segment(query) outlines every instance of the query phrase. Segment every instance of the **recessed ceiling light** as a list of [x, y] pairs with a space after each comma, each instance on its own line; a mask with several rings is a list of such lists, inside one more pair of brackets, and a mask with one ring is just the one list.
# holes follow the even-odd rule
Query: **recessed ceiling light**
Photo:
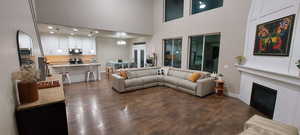
[[69, 34], [73, 36], [74, 34], [75, 33], [71, 33]]
[[51, 34], [52, 34], [56, 33], [53, 31], [48, 32]]
[[95, 31], [96, 34], [100, 33], [98, 32], [100, 31]]
[[53, 29], [53, 26], [48, 26], [48, 29]]
[[76, 32], [79, 30], [75, 28], [72, 30]]

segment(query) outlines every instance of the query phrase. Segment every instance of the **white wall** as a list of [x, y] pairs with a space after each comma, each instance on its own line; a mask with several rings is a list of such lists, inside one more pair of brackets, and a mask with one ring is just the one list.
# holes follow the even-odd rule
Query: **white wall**
[[234, 57], [238, 56], [243, 54], [244, 40], [246, 27], [247, 17], [251, 1], [249, 0], [224, 0], [224, 6], [221, 8], [211, 10], [193, 15], [189, 15], [190, 4], [190, 0], [184, 0], [184, 17], [179, 19], [174, 20], [164, 23], [163, 20], [163, 0], [154, 0], [153, 15], [154, 13], [154, 33], [151, 45], [148, 49], [148, 54], [154, 52], [159, 53], [159, 63], [162, 64], [162, 55], [161, 55], [163, 46], [162, 40], [167, 38], [182, 37], [183, 40], [182, 45], [182, 68], [188, 68], [188, 55], [189, 49], [188, 40], [188, 36], [193, 35], [197, 35], [210, 33], [221, 32], [221, 43], [219, 65], [219, 72], [225, 74], [226, 86], [229, 91], [233, 93], [239, 93], [239, 88], [240, 76], [238, 70], [233, 66], [236, 62]]
[[[127, 41], [127, 45], [125, 46], [120, 46], [115, 43], [117, 43], [117, 39], [111, 38], [97, 37], [96, 39], [97, 61], [102, 64], [102, 68], [105, 67], [106, 63], [112, 60], [123, 59], [124, 61], [131, 60], [131, 51], [132, 45], [130, 41], [129, 40], [125, 40]], [[104, 70], [103, 68], [102, 70]]]
[[147, 34], [152, 34], [153, 26], [152, 16], [153, 16], [152, 0], [37, 0], [36, 4], [38, 11], [38, 18], [39, 22], [46, 23], [63, 25], [102, 29], [106, 30], [117, 31], [121, 31], [134, 33]]
[[0, 64], [1, 62], [0, 71], [1, 71], [0, 76], [0, 105], [1, 109], [0, 114], [0, 135], [15, 135], [17, 134], [15, 126], [15, 121], [14, 112], [15, 106], [12, 82], [11, 81], [11, 72], [17, 70], [19, 66], [17, 50], [17, 45], [16, 36], [17, 30], [22, 30], [27, 33], [31, 35], [34, 41], [34, 44], [37, 44], [36, 34], [34, 30], [33, 20], [30, 12], [29, 5], [27, 0], [2, 0], [0, 3], [0, 16], [1, 20], [0, 25], [0, 41], [1, 46], [0, 53]]
[[299, 71], [295, 64], [298, 59], [300, 59], [300, 45], [299, 47], [300, 41], [300, 36], [299, 32], [300, 30], [300, 26], [299, 28], [300, 23], [298, 15], [296, 15], [296, 19], [295, 19], [293, 36], [291, 45], [290, 54], [288, 57], [272, 56], [254, 56], [253, 51], [255, 42], [255, 38], [256, 26], [260, 24], [281, 18], [292, 14], [298, 14], [299, 10], [300, 0], [254, 0], [249, 14], [246, 39], [244, 56], [245, 55], [248, 60], [246, 66], [254, 67], [260, 69], [286, 74], [294, 75], [298, 75]]

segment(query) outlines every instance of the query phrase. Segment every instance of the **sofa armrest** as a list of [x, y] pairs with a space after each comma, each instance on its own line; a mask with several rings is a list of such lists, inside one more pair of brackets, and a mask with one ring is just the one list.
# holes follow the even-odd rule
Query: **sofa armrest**
[[112, 74], [113, 79], [112, 84], [112, 88], [118, 91], [119, 92], [124, 92], [125, 90], [125, 78], [124, 78], [117, 74]]
[[205, 78], [203, 79], [199, 79], [197, 82], [196, 95], [202, 97], [207, 95], [213, 92], [214, 90], [215, 84], [213, 80], [213, 78]]
[[254, 128], [259, 131], [261, 132], [265, 132], [270, 134], [271, 135], [298, 135], [298, 130], [296, 127], [292, 126], [276, 121], [272, 120], [256, 115], [255, 115], [247, 121], [244, 126], [245, 131], [246, 130], [249, 129]]
[[112, 74], [112, 77], [115, 79], [120, 80], [124, 80], [126, 79], [122, 77], [118, 74]]

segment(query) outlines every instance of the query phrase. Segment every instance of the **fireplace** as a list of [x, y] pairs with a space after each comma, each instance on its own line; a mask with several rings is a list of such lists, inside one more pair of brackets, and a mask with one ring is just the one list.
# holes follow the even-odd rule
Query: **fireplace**
[[273, 89], [266, 87], [256, 83], [253, 83], [252, 90], [250, 105], [271, 119], [273, 119], [274, 112], [276, 100], [277, 95], [277, 91]]

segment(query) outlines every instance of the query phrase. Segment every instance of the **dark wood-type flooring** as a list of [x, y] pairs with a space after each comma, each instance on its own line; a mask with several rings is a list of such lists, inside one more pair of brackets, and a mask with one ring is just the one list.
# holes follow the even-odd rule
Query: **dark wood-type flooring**
[[111, 82], [104, 77], [103, 80], [95, 82], [74, 84], [65, 86], [65, 90], [67, 109], [69, 131], [69, 135], [234, 135], [241, 132], [245, 121], [258, 112], [237, 99], [212, 95], [202, 98], [183, 93], [166, 87], [155, 87], [122, 94], [120, 94], [111, 89]]

